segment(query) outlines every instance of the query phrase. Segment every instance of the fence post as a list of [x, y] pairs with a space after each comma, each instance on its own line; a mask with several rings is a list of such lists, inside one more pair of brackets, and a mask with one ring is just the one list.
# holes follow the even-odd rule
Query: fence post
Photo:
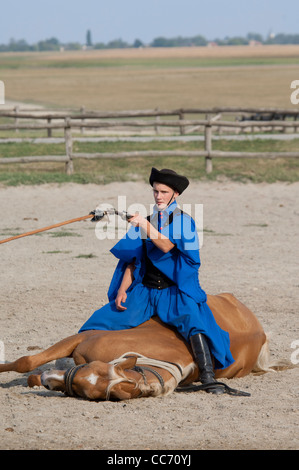
[[[181, 122], [181, 120], [183, 121], [185, 116], [184, 113], [185, 112], [180, 111], [179, 115], [179, 119]], [[180, 135], [184, 135], [185, 133], [185, 127], [182, 125], [180, 125]]]
[[212, 165], [212, 159], [210, 156], [210, 154], [212, 150], [212, 127], [209, 121], [208, 120], [208, 124], [205, 125], [205, 150], [206, 150], [208, 154], [205, 158], [205, 166], [206, 172], [207, 174], [211, 173], [213, 168]]
[[[16, 114], [16, 117], [20, 109], [20, 106], [18, 105], [17, 104], [14, 108], [14, 110]], [[17, 126], [19, 122], [19, 120], [17, 116], [15, 119], [15, 126]], [[16, 133], [19, 133], [19, 129], [17, 127], [15, 130]]]
[[[160, 130], [158, 124], [160, 120], [160, 116], [158, 114], [155, 119], [156, 124], [155, 127], [155, 132], [157, 136], [160, 132]], [[156, 110], [158, 113], [159, 109], [160, 108], [155, 108], [155, 112]]]
[[66, 126], [65, 129], [65, 141], [66, 155], [68, 159], [66, 163], [65, 170], [67, 175], [69, 175], [73, 174], [74, 168], [73, 170], [72, 150], [72, 136], [71, 131], [70, 118], [66, 118], [65, 121]]
[[[52, 137], [52, 130], [53, 129], [49, 128], [47, 130], [47, 135], [48, 137]], [[47, 122], [50, 126], [51, 122], [51, 118], [48, 118], [47, 121]]]
[[[84, 114], [85, 112], [85, 106], [82, 106], [80, 109], [81, 114]], [[82, 125], [81, 130], [81, 134], [84, 134], [85, 133], [85, 129]], [[81, 121], [82, 123], [84, 122], [84, 118], [83, 117]]]

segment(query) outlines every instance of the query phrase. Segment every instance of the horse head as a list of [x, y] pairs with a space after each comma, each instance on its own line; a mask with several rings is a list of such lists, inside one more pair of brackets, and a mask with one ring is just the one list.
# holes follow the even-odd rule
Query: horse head
[[40, 377], [40, 381], [43, 386], [49, 390], [64, 392], [66, 395], [84, 398], [91, 400], [101, 400], [114, 399], [119, 400], [133, 398], [141, 393], [137, 389], [137, 383], [135, 379], [130, 377], [130, 371], [135, 366], [137, 357], [130, 357], [121, 363], [116, 365], [108, 364], [101, 361], [95, 361], [77, 366], [71, 368], [67, 370], [52, 370], [43, 372]]

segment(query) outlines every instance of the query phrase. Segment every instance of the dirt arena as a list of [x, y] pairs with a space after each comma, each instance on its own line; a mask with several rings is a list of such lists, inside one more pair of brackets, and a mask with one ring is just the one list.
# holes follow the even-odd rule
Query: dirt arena
[[[281, 372], [230, 380], [228, 385], [251, 393], [251, 397], [212, 396], [204, 392], [192, 393], [175, 393], [165, 398], [147, 398], [121, 402], [91, 402], [69, 397], [40, 388], [27, 388], [27, 374], [3, 373], [0, 379], [0, 449], [140, 449], [186, 450], [191, 449], [299, 449], [298, 431], [299, 366]], [[208, 293], [232, 292], [258, 316], [266, 332], [271, 333], [271, 352], [274, 360], [284, 359], [298, 361], [299, 338], [298, 323], [299, 287], [298, 272], [299, 184], [244, 184], [221, 181], [215, 182], [194, 182], [181, 198], [180, 203], [203, 204], [203, 243], [201, 255], [200, 283]], [[77, 331], [94, 310], [106, 302], [106, 293], [116, 262], [109, 250], [117, 240], [109, 239], [99, 240], [95, 234], [95, 226], [88, 220], [0, 245], [1, 275], [0, 282], [1, 320], [0, 339], [5, 349], [1, 359], [11, 361], [22, 355], [34, 353]], [[126, 198], [127, 208], [139, 199], [149, 208], [153, 194], [146, 183], [113, 183], [105, 186], [65, 184], [30, 187], [0, 187], [1, 239], [86, 214], [101, 202], [118, 207], [118, 195]], [[106, 236], [113, 236], [108, 228]]]

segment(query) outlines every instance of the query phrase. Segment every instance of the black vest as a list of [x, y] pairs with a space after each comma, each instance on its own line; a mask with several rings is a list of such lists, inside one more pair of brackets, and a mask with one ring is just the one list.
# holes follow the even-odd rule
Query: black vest
[[[156, 267], [153, 264], [147, 255], [145, 240], [143, 240], [144, 244], [144, 249], [145, 263], [146, 271], [142, 281], [143, 285], [147, 287], [158, 289], [163, 289], [176, 284], [170, 279]], [[168, 221], [164, 225], [164, 227], [171, 224], [173, 222], [173, 218], [174, 214], [183, 212], [177, 208], [169, 215]], [[155, 228], [157, 224], [157, 219], [152, 221]], [[150, 215], [146, 219], [150, 221]]]

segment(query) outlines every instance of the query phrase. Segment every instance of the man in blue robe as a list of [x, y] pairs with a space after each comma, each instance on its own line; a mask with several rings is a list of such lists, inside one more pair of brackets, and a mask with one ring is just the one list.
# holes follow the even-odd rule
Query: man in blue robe
[[96, 329], [103, 330], [117, 330], [135, 327], [157, 315], [165, 323], [174, 327], [190, 343], [199, 371], [199, 380], [207, 386], [206, 391], [217, 394], [223, 393], [223, 387], [218, 387], [215, 379], [211, 354], [214, 359], [214, 367], [219, 369], [226, 368], [234, 362], [230, 349], [229, 335], [218, 326], [210, 309], [207, 304], [207, 297], [198, 280], [198, 271], [200, 266], [199, 243], [194, 220], [178, 208], [176, 199], [189, 185], [188, 179], [172, 170], [166, 169], [159, 170], [152, 168], [149, 181], [153, 189], [155, 205], [152, 215], [146, 219], [138, 214], [129, 219], [132, 226], [127, 233], [111, 250], [112, 254], [119, 259], [108, 292], [109, 303], [94, 313], [78, 332]]

